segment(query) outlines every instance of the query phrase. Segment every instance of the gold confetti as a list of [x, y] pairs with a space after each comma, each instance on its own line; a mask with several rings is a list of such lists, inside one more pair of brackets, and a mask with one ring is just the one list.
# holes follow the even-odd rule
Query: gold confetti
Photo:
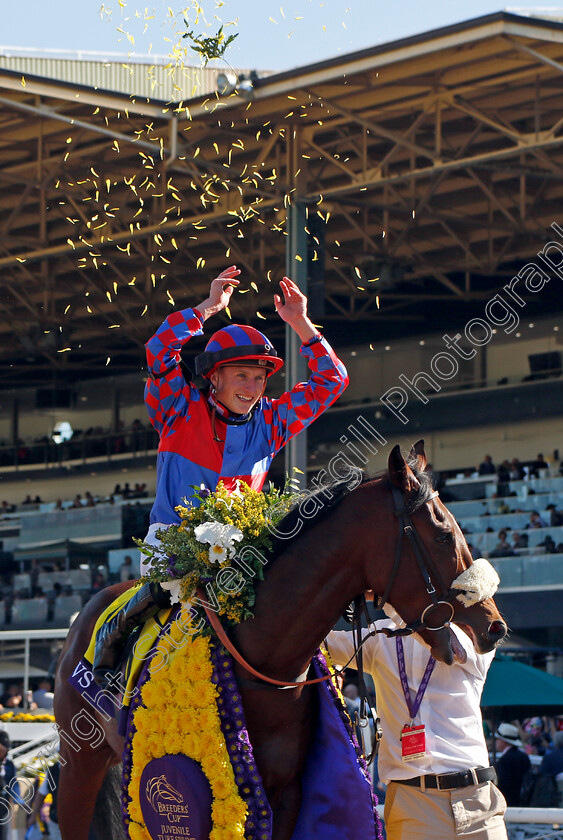
[[109, 356], [108, 355], [106, 362], [106, 366], [108, 366], [110, 362], [111, 357]]
[[108, 329], [112, 329], [119, 328], [120, 326], [120, 324], [113, 324], [108, 326]]
[[24, 76], [22, 76], [21, 81], [22, 86], [25, 88], [26, 86], [26, 81]]
[[356, 266], [354, 268], [355, 272], [359, 279], [361, 279], [361, 273], [360, 269]]
[[380, 307], [380, 300], [379, 296], [376, 296], [376, 305], [379, 310]]
[[256, 292], [258, 292], [258, 288], [255, 282], [253, 280], [250, 285]]
[[141, 317], [145, 315], [148, 309], [148, 305], [145, 304], [143, 311], [141, 313]]
[[70, 304], [65, 308], [64, 312], [65, 316], [69, 310], [70, 310], [71, 306]]
[[256, 314], [256, 316], [261, 319], [263, 320], [267, 320], [265, 316], [263, 316], [257, 309]]

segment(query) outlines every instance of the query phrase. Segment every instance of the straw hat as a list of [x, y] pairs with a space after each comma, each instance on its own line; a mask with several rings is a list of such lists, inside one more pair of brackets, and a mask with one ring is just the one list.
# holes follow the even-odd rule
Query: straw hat
[[518, 747], [522, 747], [522, 742], [519, 736], [519, 730], [515, 725], [507, 723], [501, 723], [495, 733], [495, 737], [500, 739], [511, 745]]

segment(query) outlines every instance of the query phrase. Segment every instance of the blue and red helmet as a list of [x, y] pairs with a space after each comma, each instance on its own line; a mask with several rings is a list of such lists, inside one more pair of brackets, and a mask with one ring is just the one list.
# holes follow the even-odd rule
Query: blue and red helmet
[[230, 364], [256, 365], [265, 371], [267, 377], [283, 367], [283, 360], [277, 356], [275, 349], [265, 335], [255, 328], [243, 325], [232, 324], [219, 330], [212, 335], [207, 344], [204, 352], [194, 358], [195, 374], [207, 378], [221, 365]]

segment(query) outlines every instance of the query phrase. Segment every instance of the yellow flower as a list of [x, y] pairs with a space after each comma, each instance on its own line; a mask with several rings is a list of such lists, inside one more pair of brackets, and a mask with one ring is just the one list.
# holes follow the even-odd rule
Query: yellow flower
[[131, 823], [129, 826], [129, 834], [130, 840], [150, 840], [150, 836], [148, 832], [144, 826], [139, 825], [135, 823]]
[[[217, 689], [210, 681], [212, 672], [209, 638], [198, 637], [174, 652], [166, 665], [152, 673], [151, 681], [142, 688], [142, 700], [148, 707], [139, 706], [134, 714], [134, 723], [137, 730], [132, 742], [132, 765], [128, 793], [130, 798], [129, 817], [136, 822], [131, 824], [129, 834], [131, 840], [151, 840], [143, 824], [139, 796], [140, 777], [145, 766], [153, 758], [168, 754], [183, 754], [199, 762], [210, 783], [213, 796], [212, 817], [213, 823], [212, 840], [244, 840], [244, 829], [247, 807], [238, 793], [215, 701]], [[157, 698], [173, 698], [164, 715]], [[170, 634], [177, 642], [182, 636], [183, 630], [176, 625]]]

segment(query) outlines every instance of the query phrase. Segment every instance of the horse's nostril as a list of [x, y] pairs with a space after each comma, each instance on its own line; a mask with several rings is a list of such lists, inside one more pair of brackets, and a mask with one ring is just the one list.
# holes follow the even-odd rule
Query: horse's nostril
[[499, 638], [503, 638], [506, 633], [507, 629], [505, 624], [501, 621], [495, 620], [489, 626], [489, 635]]

